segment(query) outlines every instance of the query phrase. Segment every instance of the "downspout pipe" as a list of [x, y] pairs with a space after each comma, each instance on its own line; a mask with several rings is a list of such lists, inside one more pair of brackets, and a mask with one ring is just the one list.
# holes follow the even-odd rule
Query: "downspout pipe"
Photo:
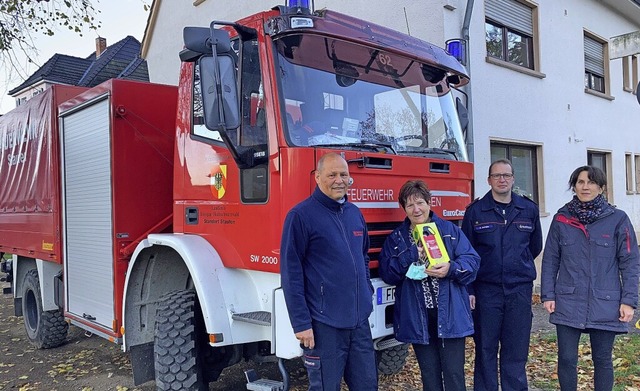
[[[466, 62], [465, 66], [470, 77], [471, 75], [470, 37], [469, 30], [474, 3], [474, 0], [467, 0], [463, 24], [461, 31], [461, 35], [466, 43], [465, 48], [465, 58]], [[471, 162], [475, 161], [474, 154], [473, 110], [472, 97], [472, 89], [471, 85], [473, 82], [463, 87], [467, 96], [467, 108], [469, 120], [467, 127], [467, 131], [466, 144], [469, 157]]]

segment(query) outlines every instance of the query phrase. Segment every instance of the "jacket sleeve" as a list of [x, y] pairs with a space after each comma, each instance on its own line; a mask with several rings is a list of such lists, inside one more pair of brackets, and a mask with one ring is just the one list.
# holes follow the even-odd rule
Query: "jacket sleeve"
[[454, 247], [452, 252], [450, 251], [451, 262], [448, 277], [460, 284], [467, 285], [471, 283], [475, 280], [480, 264], [480, 257], [474, 249], [470, 242], [461, 229], [451, 223], [449, 223], [453, 228], [452, 232], [454, 236], [457, 236], [457, 240], [452, 241]]
[[379, 270], [380, 276], [385, 283], [393, 285], [397, 285], [405, 279], [405, 275], [409, 267], [414, 260], [418, 259], [418, 255], [417, 250], [414, 246], [410, 246], [403, 237], [402, 231], [398, 228], [388, 236], [384, 243], [380, 254], [379, 263]]
[[626, 213], [624, 218], [616, 229], [617, 257], [622, 285], [622, 292], [621, 303], [626, 304], [637, 309], [638, 295], [639, 269], [640, 256], [634, 229]]
[[471, 207], [467, 207], [462, 223], [461, 229], [464, 234], [466, 238], [471, 244], [473, 247], [474, 236], [471, 212]]
[[281, 245], [281, 282], [286, 304], [293, 329], [295, 333], [312, 328], [310, 312], [305, 297], [305, 287], [303, 265], [308, 239], [308, 235], [300, 216], [294, 211], [290, 211], [287, 216], [284, 223]]
[[559, 240], [558, 226], [554, 216], [553, 220], [550, 227], [545, 246], [543, 256], [541, 270], [541, 301], [555, 301], [555, 286], [561, 258], [561, 254]]
[[369, 264], [370, 262], [370, 258], [368, 254], [370, 246], [370, 239], [368, 234], [368, 230], [363, 216], [361, 214], [362, 223], [364, 227], [364, 231], [363, 250], [362, 248], [363, 253], [363, 257], [365, 262], [365, 266], [366, 276], [372, 295], [374, 291], [374, 289], [371, 281]]
[[529, 246], [530, 253], [532, 254], [533, 258], [535, 258], [541, 253], [543, 246], [542, 232], [541, 225], [539, 215], [539, 211], [538, 206], [534, 207], [535, 215], [534, 213], [535, 228], [531, 236]]
[[[466, 210], [463, 220], [461, 229], [466, 239], [470, 244], [473, 249], [475, 238], [474, 234], [473, 225], [472, 206], [468, 206]], [[473, 283], [468, 283], [467, 288], [469, 295], [475, 295], [475, 291]], [[478, 269], [480, 263], [478, 261]], [[477, 269], [475, 273], [477, 275]], [[475, 281], [475, 274], [474, 279]]]

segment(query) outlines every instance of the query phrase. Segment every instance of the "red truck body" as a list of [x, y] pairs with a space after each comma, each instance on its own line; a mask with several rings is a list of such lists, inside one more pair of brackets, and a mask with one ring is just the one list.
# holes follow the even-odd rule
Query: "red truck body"
[[58, 125], [58, 105], [86, 90], [86, 88], [69, 86], [56, 85], [17, 108], [0, 117], [0, 193], [0, 252], [14, 253], [20, 255], [39, 258], [58, 263], [62, 263], [62, 253], [60, 245], [61, 225]]
[[[116, 339], [121, 337], [122, 297], [128, 260], [139, 241], [151, 232], [170, 231], [171, 219], [174, 131], [177, 91], [176, 87], [117, 80], [108, 81], [91, 89], [62, 86], [56, 86], [0, 118], [0, 133], [10, 148], [2, 148], [3, 163], [0, 169], [4, 184], [0, 193], [0, 251], [26, 257], [64, 263], [66, 279], [79, 281], [79, 285], [66, 284], [64, 291], [67, 317], [82, 322], [93, 317], [91, 307], [108, 306], [108, 318], [91, 324]], [[87, 301], [87, 288], [99, 286], [110, 295], [107, 303]], [[29, 129], [28, 136], [16, 137], [11, 134], [16, 129]], [[86, 300], [77, 309], [75, 300]], [[105, 245], [101, 248], [96, 246], [95, 240]], [[100, 132], [104, 137], [95, 137]]]

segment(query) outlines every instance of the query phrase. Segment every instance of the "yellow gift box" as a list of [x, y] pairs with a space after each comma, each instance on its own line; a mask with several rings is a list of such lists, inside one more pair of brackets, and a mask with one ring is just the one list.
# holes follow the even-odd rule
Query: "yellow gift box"
[[418, 224], [416, 225], [412, 232], [413, 238], [417, 244], [421, 243], [427, 256], [428, 262], [427, 268], [430, 268], [437, 264], [449, 262], [450, 258], [440, 234], [435, 223], [431, 222], [432, 223]]

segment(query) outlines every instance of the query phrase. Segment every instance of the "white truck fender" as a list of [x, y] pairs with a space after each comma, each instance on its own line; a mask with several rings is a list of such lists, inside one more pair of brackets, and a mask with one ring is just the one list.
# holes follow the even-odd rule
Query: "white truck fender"
[[[133, 254], [128, 267], [124, 291], [124, 298], [128, 297], [127, 292], [130, 287], [131, 272], [135, 266], [138, 256], [144, 249], [155, 245], [169, 247], [176, 251], [185, 262], [193, 281], [197, 295], [201, 298], [213, 298], [209, 300], [201, 300], [200, 303], [207, 332], [221, 333], [224, 337], [231, 337], [230, 327], [220, 282], [218, 280], [218, 273], [220, 269], [224, 269], [220, 256], [210, 244], [200, 236], [192, 235], [158, 234], [150, 234], [148, 238], [140, 242]], [[123, 306], [123, 321], [126, 315], [128, 302], [124, 299]], [[126, 350], [126, 330], [123, 339], [123, 349]], [[207, 262], [198, 261], [206, 258]]]

